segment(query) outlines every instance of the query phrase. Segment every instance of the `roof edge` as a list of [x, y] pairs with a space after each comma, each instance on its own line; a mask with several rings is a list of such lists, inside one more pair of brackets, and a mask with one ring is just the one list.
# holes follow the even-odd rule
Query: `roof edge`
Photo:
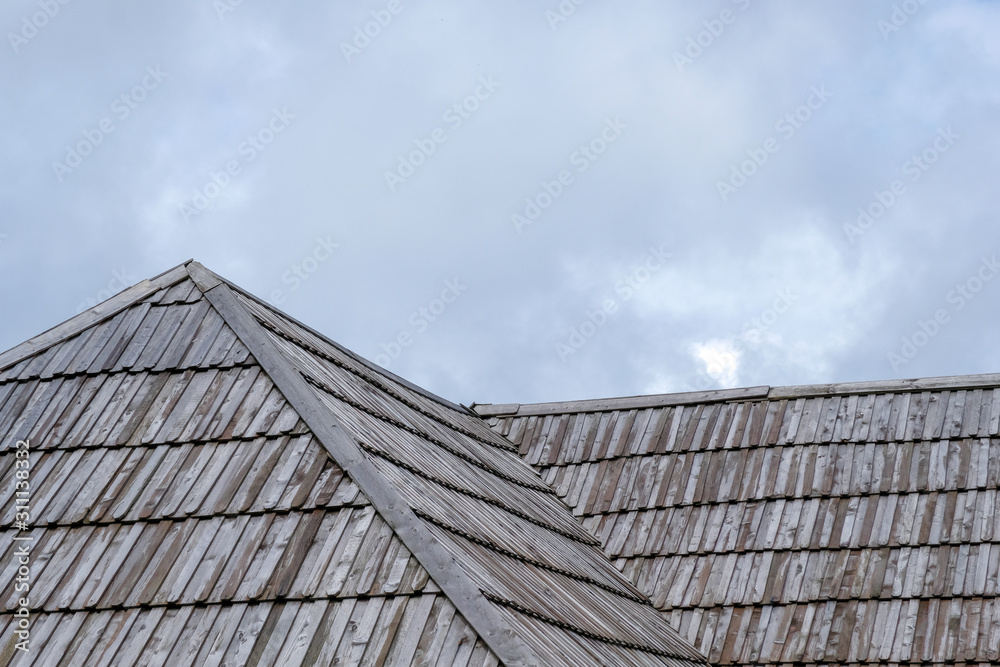
[[458, 611], [503, 664], [533, 666], [544, 664], [502, 619], [473, 580], [463, 570], [453, 555], [437, 540], [424, 522], [413, 511], [408, 502], [377, 469], [350, 432], [344, 427], [279, 350], [261, 325], [240, 302], [233, 287], [223, 279], [215, 282], [210, 271], [196, 263], [191, 268], [193, 278], [214, 308], [247, 348], [260, 366], [309, 428], [316, 439], [360, 489]]
[[188, 260], [152, 278], [143, 280], [100, 303], [68, 319], [0, 354], [0, 371], [8, 368], [28, 357], [32, 356], [66, 340], [93, 326], [113, 317], [119, 313], [166, 287], [173, 285], [189, 277], [185, 267], [193, 260]]
[[474, 404], [473, 409], [481, 416], [522, 416], [547, 415], [584, 412], [596, 412], [666, 406], [743, 400], [767, 397], [769, 386], [758, 387], [640, 396], [529, 404]]
[[881, 393], [902, 393], [923, 391], [996, 388], [1000, 387], [1000, 373], [963, 375], [908, 379], [769, 387], [765, 386], [680, 393], [527, 404], [473, 404], [472, 409], [481, 417], [506, 417], [539, 416], [575, 413], [600, 412], [628, 409], [637, 409], [683, 405], [768, 399], [773, 400], [806, 398], [824, 396]]
[[784, 398], [798, 398], [818, 396], [881, 393], [897, 393], [952, 389], [976, 389], [1000, 387], [1000, 373], [962, 375], [893, 380], [772, 387], [769, 393], [769, 398], [779, 399]]

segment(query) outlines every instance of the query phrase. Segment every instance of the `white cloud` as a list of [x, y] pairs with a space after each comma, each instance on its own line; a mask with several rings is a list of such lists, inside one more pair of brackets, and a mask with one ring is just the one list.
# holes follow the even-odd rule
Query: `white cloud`
[[710, 377], [720, 383], [722, 387], [727, 388], [736, 387], [739, 383], [739, 376], [741, 353], [730, 341], [711, 340], [704, 343], [695, 343], [693, 347], [693, 356], [704, 364], [704, 372]]

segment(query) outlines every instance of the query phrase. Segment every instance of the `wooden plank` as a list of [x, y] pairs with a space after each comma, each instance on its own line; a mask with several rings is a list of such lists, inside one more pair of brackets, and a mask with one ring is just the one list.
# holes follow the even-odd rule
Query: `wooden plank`
[[177, 303], [189, 303], [200, 299], [199, 291], [196, 285], [193, 281], [184, 281], [166, 289], [156, 303], [164, 306]]
[[775, 387], [771, 388], [768, 397], [772, 399], [781, 398], [789, 399], [814, 396], [885, 393], [914, 392], [947, 389], [968, 389], [994, 387], [1000, 386], [1000, 373], [989, 374], [946, 376], [905, 380], [893, 380]]
[[576, 413], [617, 411], [679, 405], [694, 405], [717, 402], [736, 401], [767, 397], [769, 387], [759, 386], [740, 389], [718, 390], [630, 397], [529, 404], [482, 404], [474, 405], [473, 409], [482, 416], [537, 416]]
[[121, 527], [114, 532], [114, 536], [103, 557], [96, 561], [90, 570], [88, 577], [71, 603], [72, 608], [86, 608], [95, 607], [118, 573], [120, 567], [144, 532], [142, 525], [134, 524], [126, 527]]
[[229, 551], [224, 562], [224, 567], [218, 573], [218, 577], [207, 599], [213, 602], [230, 599], [234, 596], [244, 582], [254, 557], [276, 517], [272, 513], [259, 516], [252, 516], [246, 521], [237, 541], [227, 545], [222, 543], [222, 538], [229, 538], [235, 535], [235, 530], [232, 532], [220, 533], [213, 542], [212, 550], [218, 546]]
[[203, 558], [215, 539], [224, 521], [222, 517], [213, 518], [196, 522], [193, 531], [181, 550], [152, 600], [153, 604], [161, 605], [181, 602], [189, 604], [195, 602], [193, 598], [183, 598], [186, 589], [190, 588], [190, 583], [201, 574], [197, 571], [202, 567]]
[[790, 426], [790, 435], [793, 436], [792, 442], [799, 444], [811, 443], [815, 441], [818, 432], [822, 427], [822, 422], [824, 414], [824, 404], [827, 402], [825, 397], [816, 397], [804, 401], [804, 406], [799, 423], [793, 432]]
[[250, 522], [250, 516], [225, 517], [212, 537], [211, 543], [201, 557], [198, 566], [181, 596], [184, 601], [206, 602], [219, 584], [219, 578], [225, 571], [230, 558], [234, 551], [234, 546], [243, 543], [243, 535]]
[[[115, 543], [114, 539], [119, 531], [117, 526], [95, 528], [89, 540], [73, 561], [63, 566], [66, 571], [64, 578], [59, 586], [54, 592], [51, 605], [58, 610], [66, 610], [72, 608], [72, 603], [86, 583], [90, 582], [95, 572], [103, 561], [113, 558], [115, 554], [109, 553], [109, 547], [120, 546], [120, 542]], [[123, 529], [123, 533], [128, 532]]]

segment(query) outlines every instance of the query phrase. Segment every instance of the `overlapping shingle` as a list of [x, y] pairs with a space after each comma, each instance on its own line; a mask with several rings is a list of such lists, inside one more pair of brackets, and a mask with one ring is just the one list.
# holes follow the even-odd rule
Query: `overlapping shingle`
[[[704, 662], [610, 563], [558, 497], [517, 455], [513, 446], [471, 413], [382, 371], [221, 281], [198, 265], [189, 264], [154, 278], [0, 356], [0, 475], [13, 475], [18, 440], [30, 441], [31, 477], [30, 526], [16, 526], [13, 485], [0, 486], [0, 662], [21, 665], [105, 664], [196, 665], [428, 664], [451, 665], [541, 664], [690, 665]], [[18, 537], [31, 539], [31, 651], [14, 647]]]
[[357, 487], [333, 460], [186, 273], [179, 270], [172, 283], [103, 320], [6, 367], [0, 374], [0, 421], [4, 422], [0, 474], [12, 479], [18, 439], [31, 444], [31, 529], [14, 528], [14, 484], [0, 486], [0, 580], [1, 624], [9, 631], [22, 594], [16, 590], [18, 538], [31, 538], [30, 652], [17, 651], [13, 631], [4, 632], [2, 664], [163, 664], [382, 664], [386, 660], [442, 660], [449, 664], [497, 665], [496, 657], [476, 636]]
[[743, 390], [742, 395], [726, 392], [526, 406], [479, 406], [496, 431], [519, 445], [522, 456], [539, 470], [617, 565], [690, 642], [719, 664], [934, 664], [987, 663], [1000, 659], [1000, 492], [1000, 378], [989, 376], [889, 384]]
[[[700, 660], [665, 625], [662, 617], [615, 570], [553, 492], [517, 458], [509, 443], [488, 431], [474, 415], [458, 406], [449, 406], [387, 378], [300, 326], [244, 296], [241, 302], [264, 324], [271, 340], [342, 424], [359, 440], [370, 461], [426, 523], [487, 598], [518, 627], [546, 664], [588, 664], [596, 659], [616, 664], [670, 664], [671, 660]], [[554, 654], [543, 635], [569, 633], [567, 650]], [[588, 644], [604, 643], [602, 657], [597, 658]]]

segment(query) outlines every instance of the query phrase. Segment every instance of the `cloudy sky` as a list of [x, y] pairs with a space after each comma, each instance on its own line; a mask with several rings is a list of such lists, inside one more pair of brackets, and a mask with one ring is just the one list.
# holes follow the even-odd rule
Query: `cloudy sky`
[[232, 0], [125, 3], [59, 0], [8, 0], [0, 11], [0, 114], [4, 148], [0, 161], [0, 348], [10, 348], [130, 284], [193, 258], [355, 351], [446, 397], [460, 402], [533, 402], [742, 386], [873, 380], [999, 371], [1000, 214], [1000, 1], [851, 0], [810, 4], [756, 0], [512, 1], [486, 6], [453, 0], [278, 3]]

